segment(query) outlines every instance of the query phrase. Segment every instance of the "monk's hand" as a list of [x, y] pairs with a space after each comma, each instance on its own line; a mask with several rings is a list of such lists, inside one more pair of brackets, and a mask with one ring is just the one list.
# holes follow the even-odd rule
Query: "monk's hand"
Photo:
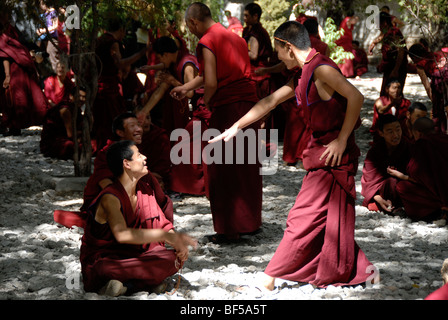
[[334, 165], [339, 166], [341, 163], [343, 154], [346, 148], [346, 141], [338, 138], [326, 145], [323, 146], [327, 148], [326, 149], [322, 154], [319, 160], [323, 160], [326, 156], [325, 163], [326, 167], [327, 166], [329, 165], [333, 167]]
[[176, 234], [175, 232], [175, 238], [173, 242], [171, 244], [174, 248], [176, 250], [176, 254], [178, 258], [182, 261], [186, 261], [188, 258], [189, 250], [188, 246], [195, 248], [197, 247], [197, 240], [186, 234], [177, 232]]
[[3, 83], [3, 88], [6, 89], [9, 87], [10, 83], [10, 76], [8, 75], [6, 75]]
[[392, 211], [394, 208], [393, 204], [392, 206], [392, 201], [384, 199], [379, 195], [375, 195], [374, 199], [381, 207], [381, 208], [387, 212], [392, 212]]
[[182, 100], [186, 95], [187, 94], [187, 90], [185, 90], [183, 86], [179, 86], [175, 87], [171, 90], [170, 95], [174, 98], [178, 100]]
[[214, 143], [218, 141], [223, 140], [226, 142], [228, 141], [235, 136], [238, 132], [240, 130], [236, 124], [235, 124], [230, 128], [228, 129], [223, 133], [208, 141], [208, 143]]
[[144, 123], [147, 117], [147, 114], [144, 112], [140, 111], [136, 114], [138, 122], [140, 126]]

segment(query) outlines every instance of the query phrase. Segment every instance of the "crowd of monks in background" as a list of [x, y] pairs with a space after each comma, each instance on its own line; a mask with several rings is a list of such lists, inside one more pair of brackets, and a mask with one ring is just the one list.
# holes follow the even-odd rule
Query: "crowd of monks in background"
[[[384, 6], [380, 15], [380, 34], [365, 51], [352, 35], [353, 29], [360, 19], [350, 12], [339, 27], [345, 31], [336, 44], [353, 54], [354, 59], [346, 59], [338, 66], [345, 78], [357, 78], [369, 71], [368, 55], [372, 53], [375, 46], [381, 45], [381, 61], [375, 69], [384, 76], [379, 96], [372, 107], [372, 142], [364, 163], [362, 178], [363, 204], [371, 210], [395, 214], [402, 213], [415, 220], [422, 220], [446, 218], [448, 210], [448, 144], [447, 129], [448, 95], [448, 67], [446, 51], [432, 52], [424, 38], [407, 48], [405, 38], [399, 29], [405, 25]], [[103, 34], [97, 39], [96, 48], [99, 75], [98, 90], [92, 106], [93, 126], [91, 135], [94, 154], [94, 171], [85, 188], [83, 211], [101, 191], [103, 184], [108, 185], [113, 176], [107, 167], [106, 152], [112, 143], [119, 140], [133, 140], [147, 159], [148, 167], [165, 194], [191, 194], [209, 197], [207, 166], [203, 164], [173, 164], [170, 159], [170, 151], [175, 144], [193, 142], [193, 123], [201, 122], [201, 133], [210, 127], [211, 111], [205, 106], [203, 90], [198, 89], [179, 101], [170, 94], [172, 88], [190, 82], [201, 72], [197, 55], [190, 52], [184, 39], [170, 20], [158, 29], [142, 33], [137, 21], [133, 30], [127, 33], [121, 20], [111, 20]], [[10, 23], [7, 11], [0, 14], [0, 99], [3, 135], [20, 135], [20, 130], [35, 125], [42, 126], [40, 149], [44, 156], [72, 160], [74, 152], [73, 131], [73, 115], [75, 100], [85, 102], [87, 89], [74, 86], [76, 76], [64, 60], [58, 60], [58, 51], [70, 54], [70, 39], [64, 32], [64, 23], [52, 9], [42, 4], [42, 12], [47, 18], [48, 33], [37, 31], [39, 37], [36, 48], [31, 49], [21, 42], [20, 32]], [[266, 97], [292, 79], [300, 81], [301, 69], [288, 70], [276, 55], [269, 35], [260, 22], [262, 11], [258, 5], [248, 4], [244, 11], [244, 25], [227, 10], [228, 32], [235, 32], [246, 41], [252, 77], [256, 84], [258, 100]], [[283, 103], [264, 119], [262, 128], [279, 130], [279, 136], [283, 143], [282, 161], [290, 165], [300, 164], [303, 151], [308, 143], [310, 133], [303, 121], [303, 112], [296, 97]], [[328, 45], [321, 40], [319, 23], [315, 17], [300, 13], [295, 17], [308, 31], [312, 47], [322, 55], [330, 56]], [[408, 73], [418, 74], [431, 102], [431, 107], [405, 98], [403, 91]], [[171, 131], [181, 128], [191, 133], [188, 139], [182, 137], [175, 141], [170, 140]], [[267, 143], [266, 148], [275, 153], [277, 145]], [[83, 116], [79, 108], [78, 130]], [[44, 56], [35, 52], [45, 52]]]

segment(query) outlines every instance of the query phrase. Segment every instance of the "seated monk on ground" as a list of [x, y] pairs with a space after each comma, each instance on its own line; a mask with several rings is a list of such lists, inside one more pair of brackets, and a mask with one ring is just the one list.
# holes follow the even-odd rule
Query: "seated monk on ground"
[[[408, 109], [411, 104], [411, 102], [403, 97], [401, 84], [398, 80], [394, 79], [389, 82], [386, 86], [385, 90], [386, 94], [380, 97], [375, 101], [373, 109], [374, 112], [372, 120], [372, 125], [370, 131], [374, 138], [374, 141], [379, 138], [377, 128], [377, 122], [380, 115], [391, 114], [397, 117], [398, 121], [402, 124], [405, 122], [407, 114]], [[402, 127], [404, 132], [405, 127]]]
[[394, 167], [400, 170], [405, 171], [410, 158], [410, 149], [408, 141], [402, 138], [402, 128], [397, 118], [390, 114], [379, 116], [378, 125], [378, 133], [380, 137], [372, 146], [368, 152], [365, 158], [361, 181], [362, 189], [361, 193], [364, 198], [363, 205], [373, 211], [381, 211], [390, 213], [402, 206], [401, 200], [396, 190], [396, 185], [399, 180], [395, 177], [389, 175], [387, 169], [390, 167]]
[[[45, 116], [41, 134], [40, 147], [40, 151], [45, 157], [49, 157], [66, 160], [69, 159], [73, 159], [74, 151], [74, 142], [73, 138], [74, 134], [73, 127], [73, 114], [75, 106], [74, 102], [77, 88], [73, 88], [69, 96], [69, 101], [63, 100], [55, 106], [48, 110]], [[84, 88], [79, 88], [78, 97], [81, 103], [84, 103], [86, 99], [86, 92]], [[77, 125], [78, 130], [81, 130], [82, 117], [81, 110], [78, 108]], [[79, 144], [79, 148], [81, 148], [81, 144]]]
[[[195, 240], [186, 234], [174, 232], [173, 224], [163, 213], [154, 196], [154, 191], [149, 184], [141, 179], [149, 173], [146, 164], [146, 157], [139, 152], [137, 147], [133, 141], [126, 140], [117, 142], [110, 146], [107, 152], [107, 162], [116, 179], [114, 183], [103, 190], [93, 202], [88, 211], [88, 217], [82, 242], [80, 257], [85, 290], [98, 292], [105, 295], [118, 296], [122, 294], [144, 290], [154, 290], [154, 286], [158, 286], [168, 277], [176, 273], [187, 259], [189, 251], [188, 246], [196, 246]], [[175, 249], [171, 251], [165, 247], [166, 242]]]
[[[84, 202], [79, 212], [59, 210], [54, 210], [54, 220], [63, 225], [70, 228], [74, 225], [82, 228], [85, 226], [86, 212], [91, 203], [105, 187], [113, 183], [114, 178], [112, 173], [107, 164], [106, 157], [106, 153], [110, 145], [119, 140], [131, 140], [138, 144], [142, 142], [142, 129], [139, 125], [135, 115], [131, 113], [124, 113], [115, 118], [113, 124], [113, 128], [114, 136], [113, 140], [108, 140], [107, 145], [98, 152], [94, 162], [94, 168], [93, 173], [89, 178], [84, 189]], [[173, 205], [171, 199], [164, 193], [157, 180], [150, 172], [144, 179], [150, 184], [155, 191], [155, 196], [158, 204], [162, 209], [165, 215], [172, 219], [173, 213]]]
[[407, 215], [410, 219], [417, 220], [432, 221], [442, 218], [446, 219], [448, 211], [448, 182], [446, 178], [448, 175], [448, 135], [441, 133], [436, 133], [434, 122], [430, 119], [425, 117], [416, 120], [413, 127], [413, 131], [416, 141], [413, 147], [411, 157], [407, 169], [407, 175], [399, 170], [389, 169], [390, 173], [403, 181], [397, 182], [397, 191], [401, 198]]
[[412, 130], [413, 125], [417, 119], [424, 117], [427, 117], [428, 113], [426, 106], [423, 103], [419, 102], [413, 102], [409, 107], [407, 112], [406, 113], [406, 118], [403, 122], [402, 120], [403, 137], [409, 141], [409, 142], [414, 143], [415, 139]]

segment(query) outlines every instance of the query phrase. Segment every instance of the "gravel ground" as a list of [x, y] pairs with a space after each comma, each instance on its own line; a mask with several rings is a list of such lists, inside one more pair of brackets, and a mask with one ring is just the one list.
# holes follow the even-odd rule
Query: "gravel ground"
[[[299, 191], [305, 171], [297, 167], [286, 166], [279, 161], [278, 170], [275, 175], [264, 176], [263, 231], [255, 236], [247, 237], [242, 243], [229, 245], [201, 244], [197, 250], [192, 252], [189, 259], [179, 274], [168, 279], [168, 292], [160, 294], [141, 292], [133, 295], [116, 298], [122, 300], [338, 300], [420, 300], [442, 285], [440, 270], [443, 260], [448, 257], [448, 228], [444, 219], [432, 223], [414, 222], [406, 218], [371, 212], [361, 206], [360, 183], [363, 158], [367, 151], [370, 138], [368, 131], [371, 122], [373, 101], [378, 97], [381, 79], [376, 73], [368, 73], [360, 80], [350, 80], [366, 96], [362, 113], [363, 125], [357, 132], [357, 140], [362, 152], [358, 174], [356, 179], [358, 196], [356, 210], [357, 217], [355, 235], [356, 240], [371, 262], [379, 269], [381, 281], [373, 286], [336, 287], [330, 286], [325, 289], [317, 289], [312, 286], [278, 279], [276, 291], [266, 294], [257, 289], [262, 273], [282, 238], [288, 213]], [[0, 137], [0, 300], [79, 300], [111, 299], [92, 293], [84, 292], [80, 275], [79, 250], [83, 230], [78, 228], [69, 229], [62, 227], [53, 221], [53, 210], [78, 210], [82, 202], [82, 184], [86, 179], [73, 179], [73, 161], [63, 161], [43, 157], [39, 152], [40, 127], [26, 129], [20, 137]], [[205, 197], [186, 196], [174, 201], [175, 211], [175, 227], [199, 239], [213, 232], [209, 203]], [[405, 96], [412, 101], [429, 102], [417, 75], [408, 75]], [[279, 150], [281, 160], [282, 144]]]

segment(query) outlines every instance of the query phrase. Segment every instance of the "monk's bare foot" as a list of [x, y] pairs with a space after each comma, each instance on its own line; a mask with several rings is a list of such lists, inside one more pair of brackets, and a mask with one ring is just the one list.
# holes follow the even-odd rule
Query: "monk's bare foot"
[[127, 291], [127, 287], [124, 286], [123, 283], [117, 280], [109, 280], [107, 283], [99, 292], [100, 295], [104, 295], [108, 296], [115, 297], [122, 295]]
[[272, 291], [274, 290], [275, 286], [275, 278], [271, 277], [266, 275], [266, 279], [263, 281], [263, 285], [267, 290]]

